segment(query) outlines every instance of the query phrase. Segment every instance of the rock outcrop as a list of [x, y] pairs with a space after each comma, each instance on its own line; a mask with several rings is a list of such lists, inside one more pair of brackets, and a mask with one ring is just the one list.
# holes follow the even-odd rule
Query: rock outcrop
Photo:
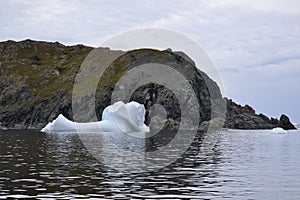
[[263, 114], [256, 114], [255, 110], [251, 107], [248, 105], [242, 106], [237, 104], [231, 100], [225, 98], [227, 102], [227, 111], [225, 123], [225, 127], [233, 129], [271, 129], [276, 127], [280, 127], [287, 130], [291, 129], [295, 129], [294, 125], [290, 122], [289, 118], [285, 115], [280, 116], [280, 120], [268, 117]]
[[296, 128], [290, 121], [289, 117], [285, 116], [287, 115], [282, 114], [280, 118], [279, 123], [278, 122], [277, 127], [280, 127], [286, 130], [292, 129], [296, 129]]
[[[169, 66], [170, 67], [182, 74], [189, 83], [195, 92], [199, 105], [200, 123], [211, 119], [211, 99], [222, 98], [220, 91], [215, 82], [212, 79], [208, 84], [207, 82], [203, 75], [204, 73], [197, 69], [194, 64], [178, 54], [178, 53], [170, 51], [161, 51], [150, 49], [141, 49], [130, 51], [121, 56], [111, 64], [103, 75], [99, 82], [104, 83], [110, 82], [110, 87], [99, 87], [97, 93], [98, 99], [96, 110], [99, 110], [101, 115], [101, 110], [112, 103], [110, 98], [116, 82], [124, 73], [132, 69], [136, 66], [140, 66], [147, 63], [157, 63]], [[167, 119], [165, 126], [166, 129], [171, 130], [177, 129], [180, 121], [184, 127], [189, 127], [189, 122], [194, 121], [194, 116], [188, 116], [188, 118], [182, 119], [180, 105], [178, 99], [181, 98], [185, 98], [188, 102], [189, 92], [184, 88], [181, 89], [181, 96], [175, 96], [172, 90], [162, 85], [154, 83], [150, 83], [138, 88], [131, 96], [130, 100], [136, 101], [145, 105], [147, 111], [149, 111], [150, 107], [156, 104], [160, 104], [166, 109]], [[209, 84], [214, 84], [216, 85], [213, 98], [211, 96], [208, 87]], [[189, 103], [185, 103], [189, 110], [196, 109], [196, 105]], [[123, 85], [123, 90], [127, 91], [133, 85]], [[150, 122], [149, 112], [147, 112], [146, 123], [149, 124]], [[160, 77], [163, 79], [168, 80], [168, 77]], [[182, 85], [178, 85], [178, 88], [183, 87]], [[101, 96], [105, 94], [107, 98]], [[117, 71], [119, 73], [111, 73]], [[119, 78], [115, 75], [118, 74]]]
[[[0, 126], [10, 128], [20, 128], [24, 129], [33, 128], [39, 129], [62, 113], [67, 118], [72, 119], [73, 115], [72, 108], [72, 91], [75, 78], [82, 62], [93, 48], [80, 45], [66, 46], [57, 42], [53, 43], [27, 40], [20, 42], [10, 41], [0, 42]], [[111, 104], [111, 95], [116, 83], [124, 73], [138, 65], [149, 63], [158, 63], [170, 66], [184, 76], [195, 92], [199, 105], [200, 122], [203, 129], [207, 128], [210, 122], [222, 124], [222, 120], [213, 118], [218, 116], [218, 111], [212, 110], [212, 106], [220, 106], [224, 101], [227, 105], [227, 111], [225, 127], [241, 129], [270, 129], [278, 126], [288, 130], [294, 128], [284, 114], [279, 120], [256, 113], [249, 105], [241, 106], [226, 98], [223, 98], [217, 84], [204, 73], [197, 68], [195, 64], [188, 56], [181, 52], [174, 52], [170, 49], [163, 51], [148, 49], [139, 49], [126, 52], [112, 63], [105, 72], [99, 82], [96, 94], [96, 112], [100, 121], [102, 111], [106, 106]], [[164, 125], [166, 129], [172, 130], [177, 129], [181, 119], [181, 112], [178, 99], [170, 89], [162, 85], [150, 83], [140, 87], [131, 95], [130, 99], [144, 104], [147, 110], [147, 119], [146, 123], [150, 123], [149, 110], [152, 105], [158, 104], [163, 105], [166, 111], [167, 120]], [[192, 115], [190, 119], [184, 119], [186, 125], [194, 119]], [[185, 92], [185, 88], [182, 88], [182, 96], [189, 96]], [[114, 52], [104, 47], [103, 51]], [[195, 105], [189, 105], [191, 109], [195, 109]]]
[[56, 42], [55, 43], [27, 40], [19, 42], [12, 41], [0, 42], [0, 121], [2, 127], [23, 129], [32, 128], [40, 129], [48, 122], [56, 117], [60, 113], [64, 114], [67, 118], [72, 118], [71, 103], [71, 93], [76, 73], [85, 57], [93, 49], [90, 47], [86, 47], [82, 45], [70, 46], [66, 46]]

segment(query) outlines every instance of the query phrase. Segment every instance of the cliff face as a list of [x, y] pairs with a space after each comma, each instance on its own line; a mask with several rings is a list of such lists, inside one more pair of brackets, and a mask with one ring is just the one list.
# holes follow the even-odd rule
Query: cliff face
[[226, 118], [224, 126], [229, 128], [240, 129], [271, 129], [276, 127], [280, 127], [284, 129], [295, 129], [295, 128], [286, 115], [282, 114], [279, 120], [275, 118], [270, 118], [261, 113], [257, 115], [255, 111], [251, 106], [247, 105], [243, 106], [237, 104], [231, 100], [226, 98], [225, 98], [227, 102], [227, 111]]
[[[98, 87], [96, 110], [100, 110], [99, 114], [102, 113], [102, 109], [111, 103], [110, 97], [112, 93], [115, 84], [119, 78], [126, 72], [132, 69], [136, 66], [140, 66], [149, 63], [159, 63], [170, 67], [181, 74], [189, 83], [195, 92], [196, 97], [198, 100], [199, 108], [200, 122], [211, 120], [211, 100], [217, 98], [221, 99], [222, 97], [219, 89], [216, 83], [207, 76], [203, 76], [204, 73], [197, 69], [194, 64], [177, 53], [169, 50], [161, 51], [150, 49], [140, 49], [136, 50], [130, 51], [121, 56], [111, 64], [103, 75], [103, 78], [98, 82], [103, 83], [110, 83], [109, 87]], [[181, 91], [181, 96], [176, 96], [171, 89], [163, 85], [154, 83], [150, 83], [138, 88], [131, 96], [130, 100], [136, 101], [145, 105], [147, 111], [155, 104], [160, 104], [166, 109], [167, 121], [164, 127], [169, 130], [173, 130], [178, 128], [180, 121], [184, 127], [192, 127], [189, 122], [193, 122], [195, 116], [189, 116], [183, 120], [180, 107], [179, 98], [186, 98], [191, 95], [184, 87]], [[196, 105], [192, 103], [186, 103], [185, 105], [189, 110], [196, 109]], [[130, 85], [121, 86], [125, 92], [131, 93], [128, 89], [135, 83], [131, 83]], [[208, 87], [214, 84], [214, 96], [210, 96], [210, 91]], [[162, 80], [169, 80], [171, 77], [163, 77], [163, 74], [158, 74]], [[150, 123], [149, 111], [146, 115], [146, 124]], [[183, 87], [183, 85], [178, 84], [177, 88]], [[105, 93], [106, 98], [102, 97]], [[119, 77], [115, 77], [117, 73]], [[209, 83], [206, 79], [210, 80]]]
[[[35, 128], [39, 129], [55, 118], [61, 113], [68, 118], [72, 120], [72, 91], [75, 78], [82, 62], [88, 54], [93, 48], [81, 45], [71, 46], [65, 46], [59, 43], [42, 42], [26, 40], [19, 42], [9, 41], [0, 43], [0, 127], [15, 128]], [[161, 51], [149, 49], [140, 49], [127, 52], [112, 63], [99, 82], [96, 95], [96, 109], [99, 121], [101, 117], [102, 110], [111, 103], [110, 97], [115, 84], [124, 73], [138, 65], [145, 63], [158, 63], [165, 64], [175, 69], [179, 72], [187, 79], [194, 90], [199, 102], [199, 113], [201, 117], [201, 122], [208, 122], [214, 114], [211, 109], [211, 104], [220, 101], [225, 101], [227, 104], [227, 111], [225, 126], [229, 128], [250, 129], [261, 129], [272, 128], [276, 126], [280, 126], [284, 128], [293, 128], [286, 116], [281, 117], [280, 121], [276, 119], [270, 119], [262, 114], [258, 115], [255, 112], [250, 106], [241, 106], [226, 98], [222, 99], [220, 91], [216, 83], [212, 80], [203, 72], [199, 70], [191, 59], [181, 52], [173, 52], [169, 50]], [[132, 94], [131, 99], [144, 104], [147, 110], [153, 105], [158, 103], [164, 106], [166, 110], [168, 119], [165, 125], [166, 129], [177, 129], [180, 121], [180, 109], [178, 101], [173, 93], [167, 88], [161, 85], [153, 83], [140, 87]], [[147, 114], [147, 123], [150, 122], [149, 111]]]
[[77, 71], [86, 55], [92, 50], [92, 48], [79, 45], [68, 47], [58, 43], [54, 43], [27, 40], [19, 42], [9, 41], [0, 43], [0, 103], [1, 107], [0, 112], [0, 118], [1, 126], [11, 128], [40, 128], [50, 120], [54, 119], [58, 113], [62, 113], [67, 117], [71, 117], [71, 93], [75, 76]]

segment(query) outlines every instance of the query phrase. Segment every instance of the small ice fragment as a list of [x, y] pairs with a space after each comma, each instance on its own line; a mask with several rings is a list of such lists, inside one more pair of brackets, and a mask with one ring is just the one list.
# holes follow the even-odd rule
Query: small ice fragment
[[275, 128], [273, 128], [270, 132], [270, 133], [275, 134], [286, 134], [287, 132], [287, 131], [279, 127]]

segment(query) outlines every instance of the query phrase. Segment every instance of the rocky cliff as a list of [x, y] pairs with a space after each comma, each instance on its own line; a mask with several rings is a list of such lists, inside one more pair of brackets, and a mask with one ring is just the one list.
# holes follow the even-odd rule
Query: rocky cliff
[[[35, 128], [39, 129], [53, 119], [60, 113], [70, 119], [73, 117], [72, 110], [72, 91], [75, 78], [81, 64], [85, 58], [93, 48], [80, 45], [70, 46], [66, 46], [56, 42], [54, 43], [26, 40], [20, 42], [10, 41], [0, 42], [0, 126], [10, 128]], [[126, 52], [112, 63], [105, 72], [99, 82], [96, 94], [96, 106], [97, 116], [100, 121], [102, 110], [111, 103], [111, 94], [114, 88], [115, 84], [124, 73], [138, 65], [146, 63], [159, 63], [167, 65], [175, 69], [183, 75], [189, 82], [195, 92], [198, 99], [199, 106], [199, 113], [201, 117], [200, 123], [205, 124], [209, 123], [212, 117], [216, 116], [212, 108], [212, 104], [219, 104], [216, 102], [225, 102], [227, 106], [226, 120], [224, 126], [229, 128], [248, 129], [266, 129], [278, 126], [288, 129], [294, 129], [293, 125], [289, 121], [288, 117], [284, 115], [279, 120], [268, 117], [262, 114], [256, 114], [254, 110], [249, 106], [241, 106], [226, 98], [223, 98], [216, 83], [212, 80], [203, 72], [198, 69], [193, 61], [188, 56], [181, 52], [173, 52], [170, 50], [161, 51], [150, 49], [139, 49]], [[131, 96], [131, 99], [143, 103], [148, 111], [153, 104], [160, 104], [164, 106], [168, 119], [165, 124], [165, 128], [170, 129], [177, 129], [180, 122], [181, 111], [176, 97], [170, 89], [158, 84], [151, 83], [138, 88]], [[147, 123], [150, 122], [149, 112], [147, 112]], [[102, 48], [106, 51], [110, 51], [108, 48]], [[192, 104], [190, 109], [194, 109]], [[186, 121], [193, 120], [192, 118]]]
[[290, 129], [295, 129], [295, 128], [287, 116], [283, 114], [280, 116], [280, 120], [279, 120], [275, 118], [270, 118], [263, 114], [262, 113], [258, 114], [255, 111], [252, 107], [248, 105], [242, 106], [234, 102], [230, 99], [225, 98], [227, 103], [227, 111], [226, 118], [224, 126], [229, 128], [242, 129], [271, 129], [276, 127], [280, 127], [287, 130]]
[[93, 48], [79, 45], [68, 47], [56, 42], [54, 43], [26, 40], [21, 42], [9, 41], [0, 43], [0, 103], [1, 107], [0, 112], [0, 118], [1, 126], [11, 128], [40, 128], [45, 125], [48, 121], [54, 119], [58, 113], [62, 113], [68, 117], [71, 117], [71, 93], [76, 73], [85, 57]]

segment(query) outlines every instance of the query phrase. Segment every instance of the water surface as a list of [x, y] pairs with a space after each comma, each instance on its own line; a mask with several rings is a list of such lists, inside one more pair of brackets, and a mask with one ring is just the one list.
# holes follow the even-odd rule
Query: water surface
[[[271, 134], [267, 131], [246, 131], [228, 130], [222, 132], [219, 138], [211, 138], [213, 146], [210, 150], [203, 153], [201, 147], [203, 140], [200, 140], [192, 146], [183, 159], [179, 159], [171, 165], [157, 171], [144, 173], [123, 173], [109, 167], [95, 159], [82, 143], [77, 134], [47, 134], [36, 131], [0, 131], [0, 199], [11, 198], [36, 198], [45, 199], [50, 198], [63, 199], [98, 198], [125, 199], [217, 199], [299, 199], [300, 195], [300, 131], [290, 131], [286, 134], [281, 135]], [[126, 165], [135, 165], [138, 158], [134, 158], [125, 162]], [[146, 151], [157, 144], [149, 142], [142, 149]]]

